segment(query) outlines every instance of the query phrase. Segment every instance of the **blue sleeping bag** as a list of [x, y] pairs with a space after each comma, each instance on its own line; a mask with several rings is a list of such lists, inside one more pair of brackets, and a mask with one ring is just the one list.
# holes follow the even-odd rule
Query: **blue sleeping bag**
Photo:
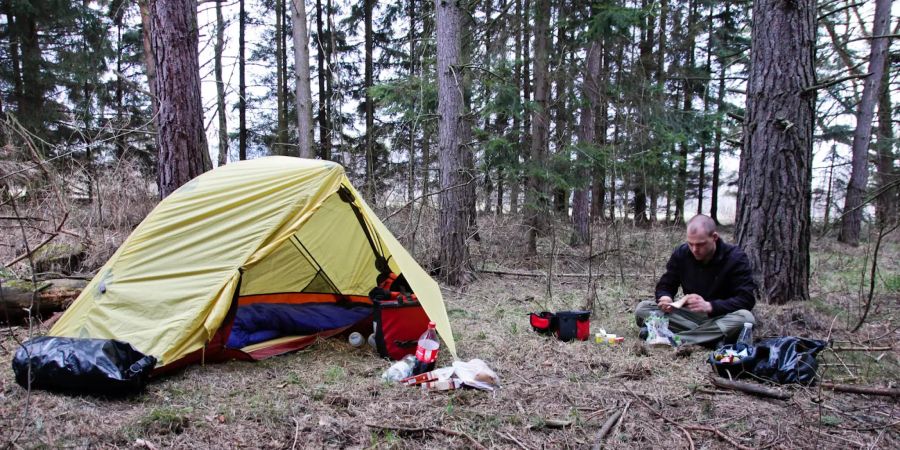
[[343, 305], [332, 303], [284, 304], [258, 303], [238, 308], [227, 344], [227, 348], [240, 348], [284, 336], [307, 335], [352, 325], [364, 319], [372, 314], [372, 306], [363, 304]]

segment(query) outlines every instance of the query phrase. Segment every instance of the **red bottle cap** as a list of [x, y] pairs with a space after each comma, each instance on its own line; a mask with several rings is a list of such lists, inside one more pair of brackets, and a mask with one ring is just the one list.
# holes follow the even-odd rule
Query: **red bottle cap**
[[428, 326], [430, 328], [435, 328], [436, 326], [435, 322], [431, 321], [429, 321]]

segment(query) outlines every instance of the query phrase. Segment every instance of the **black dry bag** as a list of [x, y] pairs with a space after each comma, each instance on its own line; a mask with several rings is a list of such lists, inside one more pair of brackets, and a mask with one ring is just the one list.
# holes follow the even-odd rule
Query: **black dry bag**
[[157, 359], [152, 356], [146, 356], [127, 343], [113, 340], [43, 336], [26, 341], [17, 351], [12, 363], [17, 383], [25, 387], [29, 386], [30, 378], [30, 388], [116, 395], [120, 395], [139, 392], [143, 389], [150, 373], [154, 369]]

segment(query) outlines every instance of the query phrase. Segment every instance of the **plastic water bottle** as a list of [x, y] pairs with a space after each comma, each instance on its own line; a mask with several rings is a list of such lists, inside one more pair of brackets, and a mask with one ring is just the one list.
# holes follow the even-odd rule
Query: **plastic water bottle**
[[419, 339], [415, 356], [416, 360], [413, 370], [413, 375], [417, 375], [422, 373], [429, 372], [434, 369], [439, 349], [439, 343], [434, 322], [429, 322], [427, 330], [423, 333]]
[[747, 348], [752, 346], [752, 332], [753, 324], [748, 322], [743, 323], [743, 328], [736, 343], [735, 348], [740, 349]]
[[361, 333], [357, 332], [353, 332], [348, 336], [348, 340], [351, 346], [359, 348], [365, 343], [364, 339]]
[[391, 365], [382, 375], [382, 380], [397, 382], [412, 375], [413, 368], [416, 363], [415, 355], [406, 355], [404, 358]]

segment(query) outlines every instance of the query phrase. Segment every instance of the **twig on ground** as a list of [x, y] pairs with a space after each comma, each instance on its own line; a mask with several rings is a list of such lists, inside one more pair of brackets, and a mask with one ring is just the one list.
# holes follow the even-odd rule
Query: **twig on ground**
[[612, 434], [610, 435], [615, 435], [625, 419], [629, 408], [632, 402], [630, 401], [626, 403], [626, 404], [619, 419], [616, 423], [613, 429], [610, 433]]
[[299, 421], [295, 418], [292, 418], [293, 421], [295, 425], [295, 431], [291, 448], [292, 450], [296, 448], [296, 445], [299, 432], [300, 425]]
[[744, 446], [740, 444], [733, 440], [716, 428], [708, 426], [694, 425], [688, 425], [684, 427], [690, 430], [703, 431], [710, 432], [716, 434], [717, 436], [731, 445], [742, 450], [751, 450], [750, 447]]
[[508, 433], [501, 433], [503, 432], [497, 434], [512, 442], [524, 450], [530, 450], [530, 448], [526, 446], [510, 434]]
[[892, 388], [884, 388], [871, 386], [853, 385], [839, 384], [828, 382], [822, 382], [820, 387], [840, 392], [858, 394], [873, 395], [895, 397], [900, 397], [900, 389]]
[[666, 417], [653, 408], [648, 404], [630, 388], [623, 383], [623, 385], [643, 406], [649, 410], [655, 415], [674, 426], [682, 431], [686, 438], [688, 442], [690, 450], [694, 450], [694, 443], [688, 430], [676, 422]]
[[755, 395], [779, 399], [782, 400], [787, 400], [791, 398], [791, 394], [778, 390], [751, 383], [732, 380], [727, 380], [723, 378], [715, 376], [710, 376], [710, 381], [716, 386], [725, 389], [737, 390], [743, 392]]
[[410, 433], [435, 431], [454, 436], [466, 438], [473, 446], [475, 448], [486, 450], [486, 448], [482, 444], [466, 433], [445, 428], [439, 427], [410, 427], [387, 425], [383, 425], [371, 423], [366, 423], [367, 427], [385, 430], [390, 430]]
[[618, 427], [624, 418], [624, 416], [632, 402], [630, 400], [622, 409], [612, 414], [604, 423], [597, 435], [596, 442], [592, 448], [594, 450], [600, 450], [603, 446], [603, 442], [606, 436], [610, 434], [613, 429]]

